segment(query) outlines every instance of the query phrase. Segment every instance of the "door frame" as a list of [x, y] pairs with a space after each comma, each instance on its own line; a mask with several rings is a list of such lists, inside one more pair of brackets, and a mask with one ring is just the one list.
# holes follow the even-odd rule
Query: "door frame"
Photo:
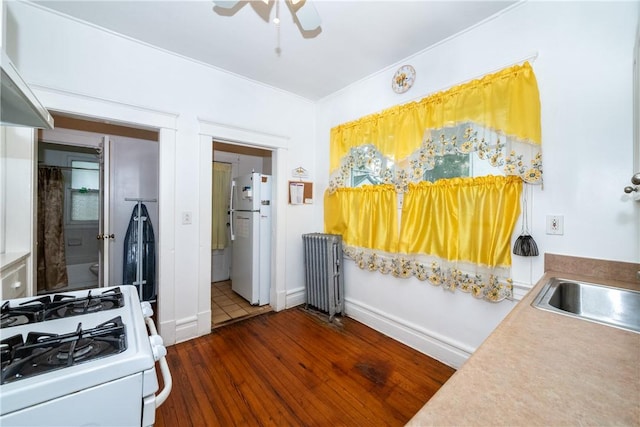
[[[98, 287], [104, 287], [105, 283], [109, 283], [109, 259], [111, 255], [111, 240], [103, 238], [105, 234], [110, 234], [110, 199], [109, 195], [110, 187], [109, 176], [110, 172], [109, 153], [109, 136], [102, 133], [92, 132], [66, 128], [60, 129], [43, 130], [40, 137], [36, 137], [34, 153], [37, 163], [41, 160], [38, 156], [40, 142], [45, 143], [96, 150], [96, 155], [98, 159], [100, 175], [99, 182], [99, 218], [96, 233], [99, 239], [98, 248], [99, 271], [98, 276]], [[38, 206], [34, 201], [34, 220], [37, 224]], [[37, 251], [33, 250], [32, 257], [37, 266]], [[36, 178], [34, 186], [36, 197], [39, 190]], [[33, 289], [33, 295], [38, 294], [35, 283]], [[78, 159], [84, 159], [84, 157], [72, 155]], [[38, 278], [34, 268], [34, 279]], [[68, 216], [65, 208], [64, 217]]]
[[210, 320], [211, 314], [211, 253], [212, 183], [212, 144], [213, 140], [240, 146], [246, 146], [272, 150], [272, 173], [273, 177], [272, 202], [271, 280], [270, 299], [272, 308], [277, 312], [286, 308], [285, 259], [286, 230], [285, 221], [286, 197], [286, 171], [289, 137], [233, 126], [199, 118], [200, 130], [200, 168], [199, 215], [201, 219], [199, 231], [200, 240], [199, 245], [200, 252], [199, 257], [200, 299], [199, 313], [207, 312]]
[[[159, 212], [158, 237], [158, 292], [162, 297], [158, 302], [156, 315], [158, 330], [167, 346], [176, 343], [175, 298], [174, 294], [175, 284], [175, 228], [174, 224], [175, 188], [175, 157], [178, 114], [76, 93], [34, 84], [31, 88], [38, 98], [48, 109], [65, 114], [101, 121], [109, 121], [140, 128], [155, 129], [159, 131], [159, 172], [159, 195], [158, 206]], [[210, 319], [208, 325], [196, 325], [201, 335], [210, 331]]]

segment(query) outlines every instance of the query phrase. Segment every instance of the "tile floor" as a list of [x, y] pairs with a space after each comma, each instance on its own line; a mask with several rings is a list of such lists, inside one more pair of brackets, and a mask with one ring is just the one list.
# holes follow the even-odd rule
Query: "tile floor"
[[212, 283], [211, 296], [212, 318], [212, 329], [233, 322], [267, 312], [272, 310], [269, 305], [261, 306], [253, 306], [231, 289], [231, 280]]

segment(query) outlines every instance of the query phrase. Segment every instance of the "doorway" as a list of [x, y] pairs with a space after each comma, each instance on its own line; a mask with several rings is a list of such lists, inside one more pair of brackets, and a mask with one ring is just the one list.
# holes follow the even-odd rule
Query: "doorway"
[[104, 281], [99, 268], [100, 248], [98, 238], [101, 218], [100, 209], [101, 203], [100, 198], [103, 188], [100, 181], [102, 162], [99, 147], [92, 147], [49, 142], [39, 139], [38, 144], [37, 199], [37, 238], [38, 242], [36, 255], [37, 287], [38, 294], [61, 291], [79, 290], [101, 286]]
[[254, 306], [232, 290], [233, 244], [229, 227], [230, 223], [229, 213], [230, 209], [231, 183], [233, 178], [255, 172], [267, 175], [272, 175], [272, 152], [269, 150], [213, 140], [212, 194], [212, 218], [211, 289], [211, 309], [212, 329], [272, 310], [271, 305]]
[[[142, 280], [136, 283], [137, 277], [129, 278], [125, 273], [131, 262], [127, 257], [127, 244], [134, 218], [141, 217], [151, 227], [158, 224], [158, 192], [159, 148], [157, 131], [140, 129], [54, 114], [57, 129], [40, 131], [38, 138], [38, 156], [39, 170], [62, 169], [63, 201], [61, 205], [62, 233], [57, 237], [66, 281], [59, 281], [54, 289], [38, 286], [38, 293], [127, 284], [135, 285], [144, 300], [153, 302], [156, 296], [155, 269], [155, 238], [145, 239], [145, 251], [135, 251], [143, 255], [150, 254], [154, 257], [136, 258], [134, 264], [148, 267]], [[48, 264], [48, 259], [38, 250], [36, 264]], [[38, 235], [38, 248], [49, 245], [44, 235]], [[48, 204], [40, 202], [37, 209], [40, 214]], [[44, 271], [38, 270], [37, 279], [39, 283]], [[145, 215], [138, 215], [134, 209], [138, 209]], [[39, 188], [39, 194], [46, 193]]]

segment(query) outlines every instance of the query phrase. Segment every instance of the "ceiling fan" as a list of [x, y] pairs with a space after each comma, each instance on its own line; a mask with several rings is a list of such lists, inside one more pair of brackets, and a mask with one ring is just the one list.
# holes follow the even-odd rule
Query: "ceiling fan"
[[[310, 0], [284, 0], [299, 24], [302, 31], [309, 32], [316, 30], [320, 27], [321, 21], [318, 13], [312, 1]], [[213, 0], [213, 3], [218, 7], [224, 9], [231, 9], [241, 2], [240, 0]], [[277, 11], [278, 1], [280, 0], [258, 0], [268, 5], [271, 3], [275, 2]], [[276, 18], [274, 19], [274, 23], [279, 24], [279, 17], [276, 12]]]

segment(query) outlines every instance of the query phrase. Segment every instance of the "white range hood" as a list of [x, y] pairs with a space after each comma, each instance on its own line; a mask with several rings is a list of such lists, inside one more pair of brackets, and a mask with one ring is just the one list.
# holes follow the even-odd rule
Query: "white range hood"
[[54, 129], [54, 121], [51, 115], [36, 97], [21, 76], [16, 68], [10, 60], [5, 51], [2, 51], [1, 58], [1, 73], [0, 80], [1, 84], [0, 93], [1, 102], [0, 107], [0, 124], [10, 126], [21, 126], [39, 128]]

